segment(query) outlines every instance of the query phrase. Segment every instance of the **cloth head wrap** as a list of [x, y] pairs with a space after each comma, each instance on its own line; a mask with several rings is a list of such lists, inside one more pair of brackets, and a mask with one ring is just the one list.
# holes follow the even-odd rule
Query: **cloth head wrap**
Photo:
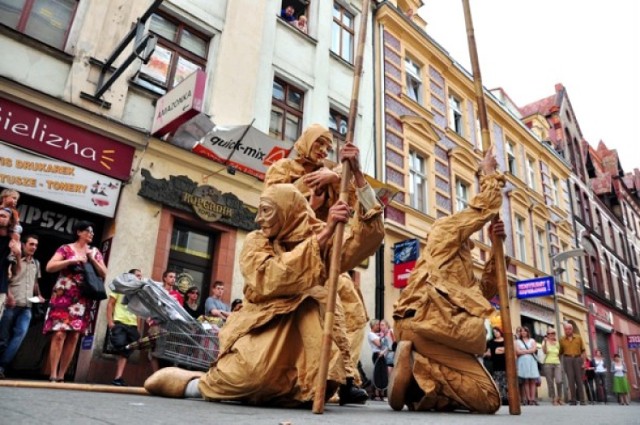
[[312, 124], [304, 131], [295, 143], [294, 147], [298, 155], [297, 160], [303, 163], [305, 162], [309, 162], [319, 166], [323, 165], [322, 163], [318, 164], [311, 161], [309, 155], [313, 144], [318, 138], [323, 137], [327, 138], [333, 145], [333, 136], [330, 130], [323, 126], [318, 124]]
[[265, 189], [261, 195], [261, 199], [270, 200], [277, 208], [276, 215], [282, 226], [278, 234], [275, 239], [282, 243], [301, 242], [316, 233], [324, 224], [316, 218], [307, 201], [297, 188], [291, 184], [275, 184]]

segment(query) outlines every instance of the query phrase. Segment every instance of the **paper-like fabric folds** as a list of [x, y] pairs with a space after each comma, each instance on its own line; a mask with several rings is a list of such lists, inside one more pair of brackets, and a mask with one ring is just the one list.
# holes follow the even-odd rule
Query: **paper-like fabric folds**
[[[245, 285], [244, 289], [245, 301], [243, 309], [239, 312], [232, 314], [220, 333], [220, 354], [217, 362], [200, 381], [199, 388], [205, 398], [211, 400], [237, 400], [253, 404], [275, 404], [283, 406], [295, 405], [313, 400], [315, 380], [318, 370], [322, 339], [322, 315], [327, 293], [325, 286], [332, 247], [321, 253], [315, 234], [324, 224], [317, 220], [299, 191], [291, 184], [277, 184], [265, 189], [262, 196], [270, 199], [281, 208], [287, 224], [274, 240], [267, 239], [260, 230], [250, 233], [245, 240], [240, 259]], [[365, 212], [359, 211], [345, 236], [342, 250], [342, 272], [351, 269], [375, 252], [384, 235], [380, 207]], [[345, 373], [338, 349], [334, 346], [328, 379], [337, 382], [344, 383]]]
[[414, 376], [428, 399], [421, 405], [442, 408], [446, 400], [474, 411], [498, 410], [500, 404], [499, 395], [490, 376], [474, 357], [483, 353], [486, 348], [484, 321], [493, 311], [489, 301], [497, 292], [493, 257], [487, 262], [481, 279], [475, 278], [471, 253], [472, 244], [469, 237], [478, 231], [498, 213], [502, 200], [501, 189], [504, 185], [504, 176], [497, 174], [481, 177], [481, 192], [471, 200], [467, 208], [456, 214], [437, 220], [427, 238], [427, 242], [403, 292], [394, 307], [395, 330], [399, 339], [409, 339], [413, 341], [416, 352], [413, 369]]

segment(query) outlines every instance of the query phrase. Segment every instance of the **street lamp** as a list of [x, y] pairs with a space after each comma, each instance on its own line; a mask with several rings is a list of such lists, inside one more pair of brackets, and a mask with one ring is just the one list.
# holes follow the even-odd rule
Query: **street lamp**
[[[561, 275], [565, 270], [561, 264], [570, 258], [575, 257], [581, 257], [586, 255], [586, 251], [581, 248], [561, 252], [551, 257], [551, 263], [554, 279], [554, 304], [556, 328], [556, 332], [559, 340], [560, 336], [560, 315], [558, 303], [558, 283], [561, 279]], [[563, 383], [564, 393], [567, 389], [564, 378], [562, 361], [560, 361], [559, 368]]]
[[586, 255], [586, 251], [581, 248], [561, 252], [551, 257], [551, 262], [554, 278], [554, 304], [556, 327], [557, 332], [560, 332], [560, 317], [558, 303], [557, 290], [559, 280], [560, 282], [561, 274], [566, 270], [560, 265], [571, 257], [580, 257]]

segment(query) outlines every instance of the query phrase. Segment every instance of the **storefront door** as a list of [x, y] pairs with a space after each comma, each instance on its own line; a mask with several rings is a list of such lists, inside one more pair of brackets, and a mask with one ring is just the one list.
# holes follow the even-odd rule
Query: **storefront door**
[[[18, 208], [24, 237], [32, 234], [39, 237], [39, 245], [35, 257], [39, 261], [42, 274], [39, 284], [42, 295], [46, 300], [50, 299], [52, 289], [57, 277], [57, 273], [47, 273], [45, 269], [48, 261], [61, 245], [73, 242], [75, 238], [72, 231], [74, 223], [79, 220], [87, 220], [94, 223], [94, 245], [99, 247], [104, 225], [104, 217], [99, 216], [59, 204], [23, 194], [20, 198]], [[48, 376], [46, 359], [48, 352], [49, 336], [42, 334], [46, 305], [32, 309], [33, 315], [28, 332], [11, 366], [11, 372], [13, 376], [27, 378], [36, 378]], [[68, 376], [73, 376], [75, 372], [75, 358], [68, 372]]]
[[[610, 352], [610, 346], [609, 344], [610, 334], [596, 329], [596, 344], [597, 348], [601, 351], [602, 355], [605, 360], [605, 364], [608, 370], [611, 364], [612, 356]], [[608, 400], [613, 400], [612, 383], [611, 375], [607, 372], [606, 385], [606, 389]]]
[[199, 301], [201, 307], [209, 295], [209, 290], [212, 265], [214, 241], [216, 237], [214, 233], [208, 233], [201, 230], [190, 227], [184, 223], [176, 222], [172, 231], [170, 255], [168, 261], [168, 269], [177, 271], [177, 287], [183, 294], [191, 286], [196, 286], [199, 290], [201, 295]]

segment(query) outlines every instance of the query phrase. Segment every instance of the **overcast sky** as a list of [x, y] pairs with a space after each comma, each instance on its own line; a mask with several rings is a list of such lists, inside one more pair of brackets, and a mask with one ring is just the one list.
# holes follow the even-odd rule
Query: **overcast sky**
[[[640, 0], [528, 0], [470, 0], [471, 10], [483, 84], [487, 89], [502, 87], [519, 107], [554, 94], [555, 83], [562, 83], [566, 88], [584, 138], [595, 148], [601, 139], [608, 147], [617, 149], [623, 169], [627, 173], [640, 166]], [[453, 58], [467, 69], [471, 70], [463, 11], [462, 0], [424, 0], [425, 5], [418, 12], [427, 22], [426, 32], [448, 51]]]

